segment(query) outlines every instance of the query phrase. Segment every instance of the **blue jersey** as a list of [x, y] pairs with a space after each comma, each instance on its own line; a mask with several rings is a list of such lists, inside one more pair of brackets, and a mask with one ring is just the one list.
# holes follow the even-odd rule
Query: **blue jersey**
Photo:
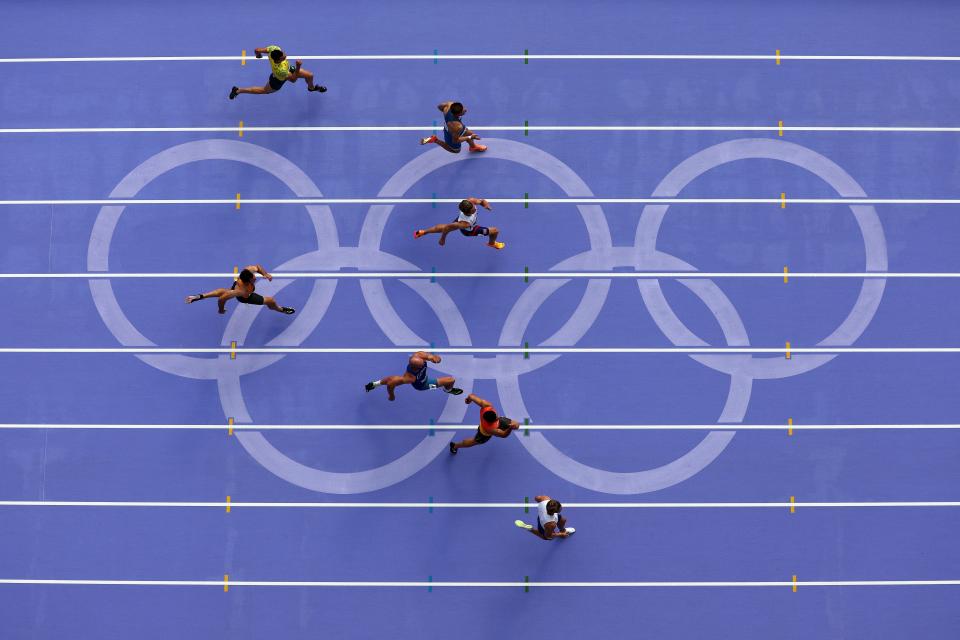
[[420, 386], [426, 386], [428, 381], [427, 378], [428, 369], [426, 363], [418, 369], [414, 369], [412, 365], [408, 363], [406, 370], [409, 373], [415, 376], [416, 380], [413, 384], [415, 387]]
[[[453, 114], [451, 110], [448, 110], [444, 115], [445, 124], [444, 125], [444, 135], [445, 141], [450, 147], [459, 148], [462, 143], [457, 141], [457, 137], [463, 134], [466, 128], [459, 117]], [[449, 124], [452, 122], [459, 122], [462, 126], [461, 130], [455, 136], [449, 129]]]

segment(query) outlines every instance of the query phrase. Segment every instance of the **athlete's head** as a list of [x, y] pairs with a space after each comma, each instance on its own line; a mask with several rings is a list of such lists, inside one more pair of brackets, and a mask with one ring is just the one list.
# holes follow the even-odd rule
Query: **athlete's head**
[[247, 284], [253, 283], [255, 279], [254, 273], [248, 269], [243, 269], [239, 274], [239, 280], [244, 283]]
[[498, 417], [496, 411], [489, 407], [484, 410], [482, 414], [482, 418], [485, 422], [490, 423], [497, 421]]
[[270, 52], [270, 56], [273, 61], [277, 63], [282, 62], [286, 57], [284, 52], [280, 49], [276, 49]]
[[459, 204], [459, 209], [463, 214], [468, 215], [472, 215], [476, 210], [476, 206], [467, 199], [463, 199]]
[[561, 503], [556, 500], [552, 499], [548, 501], [546, 508], [548, 515], [553, 515], [558, 513], [561, 511], [562, 507]]
[[450, 107], [450, 112], [459, 117], [466, 111], [462, 103], [457, 102], [453, 102]]

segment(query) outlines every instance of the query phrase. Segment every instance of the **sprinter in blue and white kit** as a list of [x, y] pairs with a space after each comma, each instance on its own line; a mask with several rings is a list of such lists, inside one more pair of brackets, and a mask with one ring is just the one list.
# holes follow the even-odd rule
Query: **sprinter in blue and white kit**
[[462, 121], [462, 116], [466, 113], [466, 109], [462, 103], [449, 101], [440, 104], [436, 107], [444, 114], [443, 141], [435, 135], [419, 139], [421, 145], [434, 143], [452, 153], [459, 153], [463, 142], [467, 142], [470, 152], [482, 152], [488, 150], [485, 145], [476, 144], [476, 140], [480, 140], [480, 136], [469, 130]]
[[380, 385], [386, 385], [390, 402], [395, 400], [394, 390], [398, 385], [411, 384], [415, 390], [422, 391], [440, 389], [452, 395], [459, 395], [463, 393], [462, 389], [454, 387], [456, 380], [450, 376], [438, 378], [429, 377], [428, 373], [427, 362], [440, 363], [442, 357], [423, 351], [418, 351], [409, 358], [405, 373], [401, 375], [387, 376], [379, 380], [371, 381], [365, 385], [365, 389], [368, 393]]
[[516, 526], [529, 531], [541, 539], [548, 540], [555, 538], [567, 538], [576, 531], [573, 527], [566, 527], [566, 518], [560, 515], [562, 506], [560, 502], [545, 495], [540, 495], [535, 497], [537, 504], [537, 529], [521, 520], [514, 521]]

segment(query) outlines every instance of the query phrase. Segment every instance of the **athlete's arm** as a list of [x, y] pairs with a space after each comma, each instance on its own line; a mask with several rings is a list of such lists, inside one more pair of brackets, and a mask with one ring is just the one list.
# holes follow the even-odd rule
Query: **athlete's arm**
[[238, 296], [240, 291], [236, 289], [228, 291], [218, 297], [218, 313], [223, 314], [225, 313], [225, 305], [227, 301]]
[[419, 351], [412, 355], [414, 357], [418, 357], [425, 360], [435, 363], [441, 363], [441, 358], [440, 356], [423, 351]]
[[258, 264], [256, 265], [251, 265], [245, 268], [253, 272], [261, 274], [265, 278], [269, 281], [272, 281], [273, 276], [266, 271], [262, 265]]
[[539, 503], [545, 501], [549, 501], [551, 497], [543, 495], [539, 495], [541, 496], [535, 496], [535, 502]]
[[441, 112], [446, 113], [449, 109], [453, 103], [452, 101], [448, 101], [446, 102], [440, 103], [437, 107]]
[[483, 207], [488, 210], [493, 210], [489, 203], [486, 199], [480, 198], [471, 197], [466, 199], [474, 205], [479, 205]]
[[461, 122], [453, 121], [447, 124], [452, 136], [459, 142], [466, 142], [473, 139], [474, 135], [466, 129], [466, 128]]
[[255, 51], [255, 57], [258, 58], [262, 58], [262, 55], [268, 52], [268, 47], [263, 47], [265, 48], [256, 48]]
[[544, 533], [544, 538], [549, 539], [561, 535], [561, 534], [555, 532], [556, 527], [557, 527], [556, 523], [551, 521], [546, 523], [543, 525]]
[[492, 406], [491, 403], [479, 397], [474, 394], [470, 394], [465, 401], [467, 404], [472, 403], [476, 404], [482, 407]]

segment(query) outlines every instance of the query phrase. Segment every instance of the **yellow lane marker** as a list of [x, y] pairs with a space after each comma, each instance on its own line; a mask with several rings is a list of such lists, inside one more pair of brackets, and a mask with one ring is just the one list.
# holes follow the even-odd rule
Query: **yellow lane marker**
[[784, 275], [783, 279], [784, 283], [788, 283], [788, 267], [784, 265], [783, 271]]
[[797, 576], [793, 574], [792, 579], [792, 584], [793, 582], [792, 589], [792, 590], [795, 594], [797, 591]]
[[239, 191], [236, 195], [236, 210], [239, 210], [240, 208], [240, 195]]
[[779, 119], [778, 124], [778, 136], [781, 137], [783, 136], [783, 121]]
[[234, 418], [230, 417], [229, 419], [228, 417], [228, 436], [232, 436], [233, 432]]
[[776, 65], [778, 65], [778, 67], [781, 63], [780, 55], [780, 51], [778, 48], [776, 51]]
[[789, 417], [788, 422], [788, 436], [792, 436], [793, 434], [793, 428], [792, 430], [793, 423], [793, 419]]
[[[781, 192], [781, 208], [785, 210], [786, 204], [786, 196], [785, 192]], [[238, 203], [237, 207], [239, 210], [239, 193], [238, 196]]]
[[231, 511], [231, 496], [227, 495], [229, 496], [226, 496], [226, 513], [230, 513]]
[[234, 274], [234, 281], [236, 282], [239, 278], [239, 273], [238, 266], [234, 266], [233, 270]]
[[[232, 341], [231, 344], [231, 348], [230, 359], [235, 361], [236, 357], [236, 349], [237, 345], [236, 341]], [[787, 357], [789, 358], [789, 352]], [[788, 349], [789, 347], [789, 342], [788, 344]]]
[[224, 574], [224, 593], [228, 592], [229, 587], [228, 582], [229, 578], [228, 574]]
[[786, 343], [786, 359], [791, 359], [790, 347], [791, 347], [790, 343], [788, 340]]
[[795, 513], [795, 497], [791, 495], [790, 500], [790, 513], [793, 514]]
[[245, 61], [246, 55], [246, 50], [242, 50], [241, 55], [241, 65], [244, 66], [245, 66], [246, 60]]
[[239, 132], [238, 130], [239, 137], [243, 138], [243, 122], [241, 119], [239, 122]]

